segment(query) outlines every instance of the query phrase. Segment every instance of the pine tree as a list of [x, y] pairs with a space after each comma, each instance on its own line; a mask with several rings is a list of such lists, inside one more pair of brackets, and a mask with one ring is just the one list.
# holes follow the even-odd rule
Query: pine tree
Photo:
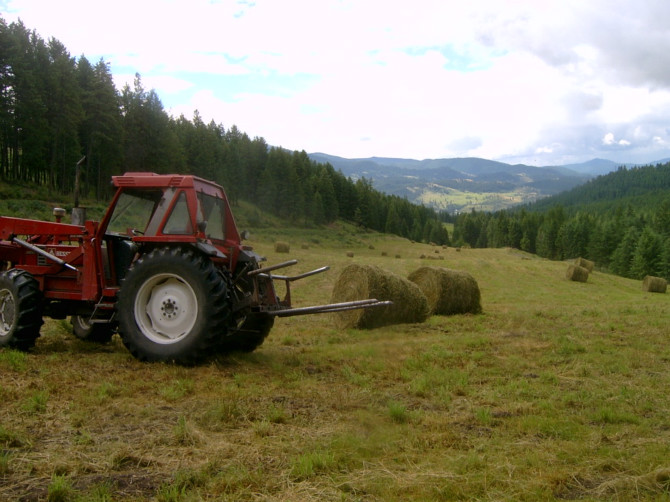
[[327, 222], [326, 218], [323, 199], [320, 193], [316, 192], [312, 200], [312, 218], [315, 224], [319, 225]]
[[169, 127], [170, 120], [155, 90], [146, 91], [142, 83], [140, 74], [136, 74], [132, 90], [127, 83], [121, 92], [121, 101], [123, 120], [123, 162], [125, 170], [134, 171], [154, 171], [160, 173], [172, 172], [173, 168], [179, 166], [179, 152], [180, 146], [173, 128]]
[[80, 90], [77, 82], [75, 70], [76, 66], [75, 59], [70, 56], [63, 44], [54, 39], [50, 39], [48, 46], [49, 65], [45, 91], [47, 108], [47, 118], [49, 130], [49, 139], [47, 157], [51, 185], [64, 192], [73, 187], [74, 183], [74, 171], [76, 163], [81, 157], [81, 150], [79, 142], [79, 126], [83, 117], [83, 111], [80, 99]]
[[518, 249], [522, 249], [521, 243], [524, 234], [523, 233], [521, 222], [518, 218], [514, 218], [509, 221], [508, 226], [508, 245], [513, 248]]
[[371, 181], [363, 177], [356, 182], [357, 197], [358, 203], [357, 209], [358, 217], [356, 221], [361, 227], [373, 229], [377, 227], [376, 217], [375, 214], [373, 190]]
[[338, 203], [339, 214], [341, 218], [350, 221], [354, 221], [356, 210], [358, 203], [356, 188], [354, 183], [340, 172], [336, 172], [328, 163], [326, 166], [332, 174], [331, 176], [336, 199]]
[[562, 249], [559, 244], [559, 235], [560, 229], [565, 220], [565, 215], [562, 206], [557, 206], [549, 210], [538, 230], [536, 241], [537, 252], [540, 256], [552, 259], [563, 259]]
[[609, 267], [611, 260], [611, 255], [617, 247], [621, 237], [621, 233], [618, 225], [615, 220], [608, 220], [603, 223], [595, 224], [591, 232], [588, 249], [588, 258], [605, 267]]
[[650, 228], [646, 227], [642, 232], [637, 242], [631, 261], [630, 276], [636, 279], [643, 279], [646, 275], [659, 276], [663, 273], [662, 255], [663, 251], [662, 238]]
[[664, 236], [670, 236], [670, 198], [666, 198], [661, 204], [656, 211], [654, 217], [654, 224], [655, 230], [659, 233]]
[[[223, 175], [220, 182], [225, 185], [233, 202], [235, 202], [246, 192], [249, 181], [247, 175], [251, 161], [252, 156], [250, 144], [251, 142], [247, 134], [239, 130], [236, 125], [234, 125], [226, 131], [224, 136], [227, 146], [224, 152], [223, 166], [222, 171]], [[270, 162], [269, 157], [263, 167], [258, 170], [259, 174]]]
[[661, 256], [661, 269], [660, 276], [670, 280], [670, 237], [664, 238]]
[[[338, 201], [335, 195], [335, 190], [330, 176], [328, 170], [324, 168], [320, 168], [317, 180], [317, 191], [322, 197], [324, 208], [324, 216], [326, 222], [332, 222], [338, 219], [339, 213]], [[299, 180], [296, 180], [296, 185], [299, 185]]]
[[385, 227], [384, 231], [391, 234], [400, 235], [402, 230], [401, 221], [397, 208], [395, 204], [391, 204], [388, 211], [387, 216]]
[[522, 237], [520, 244], [522, 250], [531, 253], [536, 253], [536, 241], [538, 229], [540, 224], [538, 213], [531, 213], [527, 212], [523, 209], [520, 215], [520, 224], [522, 231]]
[[8, 179], [45, 183], [49, 183], [47, 167], [47, 156], [49, 141], [49, 131], [45, 98], [46, 73], [49, 61], [45, 43], [34, 31], [31, 32], [20, 22], [9, 25], [10, 43], [8, 59], [12, 75], [11, 84], [14, 98], [13, 125], [8, 140], [11, 152], [11, 162]]
[[0, 17], [0, 178], [9, 179], [12, 174], [12, 158], [16, 153], [14, 149], [15, 145], [15, 136], [14, 119], [16, 102], [15, 83], [14, 84], [15, 77], [13, 68], [11, 55], [14, 45], [13, 39], [8, 27], [3, 19]]
[[629, 227], [620, 243], [612, 254], [610, 268], [613, 273], [626, 277], [630, 277], [630, 271], [633, 257], [640, 234], [639, 230], [635, 227]]
[[444, 245], [450, 245], [450, 241], [447, 230], [442, 223], [437, 220], [432, 220], [429, 224], [431, 228], [429, 238], [429, 242], [431, 242], [441, 246]]
[[566, 221], [560, 228], [558, 238], [560, 248], [563, 256], [569, 258], [588, 257], [589, 237], [593, 227], [593, 222], [589, 215], [579, 212], [576, 216]]
[[269, 148], [265, 140], [260, 137], [254, 137], [249, 146], [249, 162], [247, 168], [244, 173], [244, 182], [240, 189], [240, 196], [253, 202], [257, 201], [257, 192], [258, 180], [263, 169], [267, 162]]

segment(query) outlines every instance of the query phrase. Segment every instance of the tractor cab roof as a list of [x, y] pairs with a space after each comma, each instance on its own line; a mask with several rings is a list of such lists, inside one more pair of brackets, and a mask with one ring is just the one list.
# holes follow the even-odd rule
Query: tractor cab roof
[[112, 176], [112, 182], [115, 187], [156, 188], [166, 188], [171, 187], [188, 189], [193, 188], [200, 191], [204, 191], [209, 193], [216, 192], [223, 194], [224, 190], [221, 186], [215, 183], [193, 175], [160, 174], [149, 172], [128, 172], [118, 176]]

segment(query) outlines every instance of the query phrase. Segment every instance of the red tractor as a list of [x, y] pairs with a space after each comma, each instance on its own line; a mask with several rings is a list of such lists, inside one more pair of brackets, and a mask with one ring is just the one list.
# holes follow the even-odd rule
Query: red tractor
[[[128, 350], [140, 360], [194, 363], [216, 351], [252, 351], [264, 341], [277, 317], [372, 307], [387, 304], [374, 299], [301, 308], [291, 308], [290, 282], [327, 270], [327, 266], [293, 277], [273, 275], [272, 271], [295, 264], [295, 260], [264, 268], [259, 263], [264, 260], [243, 243], [223, 187], [192, 175], [161, 175], [137, 172], [111, 177], [116, 193], [101, 222], [85, 221], [82, 225], [61, 223], [64, 211], [55, 209], [56, 223], [0, 216], [0, 259], [5, 265], [0, 276], [0, 345], [25, 350], [31, 348], [39, 336], [43, 316], [59, 319], [71, 318], [74, 334], [83, 339], [105, 342], [117, 331]], [[274, 280], [285, 281], [285, 297], [277, 298]]]

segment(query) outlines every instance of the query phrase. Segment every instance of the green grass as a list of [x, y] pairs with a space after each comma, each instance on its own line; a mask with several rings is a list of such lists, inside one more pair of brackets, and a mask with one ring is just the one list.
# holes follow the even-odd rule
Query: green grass
[[73, 489], [69, 480], [63, 475], [53, 475], [47, 490], [47, 502], [67, 502], [73, 499]]
[[[0, 182], [0, 215], [7, 216], [13, 216], [41, 220], [54, 221], [53, 210], [57, 206], [66, 209], [68, 216], [74, 204], [74, 198], [59, 194], [45, 186], [38, 187], [18, 182], [10, 183]], [[105, 203], [91, 200], [82, 200], [81, 207], [86, 207], [88, 218], [101, 219], [105, 209]]]
[[26, 366], [27, 355], [23, 352], [8, 349], [0, 352], [0, 367], [17, 372], [25, 370]]
[[[132, 358], [117, 337], [102, 347], [81, 342], [68, 333], [69, 323], [47, 320], [35, 349], [28, 354], [0, 349], [0, 500], [56, 500], [173, 501], [296, 500], [304, 501], [549, 500], [670, 500], [670, 417], [667, 394], [670, 377], [670, 301], [667, 295], [643, 293], [639, 282], [594, 272], [584, 284], [565, 280], [566, 263], [549, 261], [513, 250], [438, 249], [393, 237], [364, 232], [344, 224], [323, 229], [249, 228], [255, 236], [249, 243], [272, 264], [297, 257], [290, 275], [330, 264], [331, 271], [293, 283], [292, 296], [297, 307], [328, 302], [337, 274], [349, 263], [375, 264], [404, 276], [425, 263], [468, 271], [480, 283], [484, 314], [431, 318], [422, 324], [396, 325], [369, 331], [337, 330], [328, 314], [279, 319], [265, 343], [253, 354], [220, 355], [194, 367], [142, 363]], [[291, 243], [290, 255], [274, 253], [276, 239]], [[421, 255], [442, 256], [442, 262], [422, 260]]]

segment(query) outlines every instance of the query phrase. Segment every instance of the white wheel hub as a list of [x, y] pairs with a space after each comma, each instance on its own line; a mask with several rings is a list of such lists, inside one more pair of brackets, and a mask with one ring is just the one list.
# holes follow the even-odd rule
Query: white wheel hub
[[0, 336], [7, 336], [11, 330], [15, 317], [15, 307], [14, 298], [10, 291], [6, 289], [0, 291]]
[[134, 313], [137, 324], [146, 337], [156, 343], [165, 344], [175, 343], [188, 336], [196, 322], [198, 315], [198, 303], [196, 295], [190, 285], [179, 276], [175, 274], [164, 273], [155, 275], [149, 279], [139, 288], [134, 305]]

